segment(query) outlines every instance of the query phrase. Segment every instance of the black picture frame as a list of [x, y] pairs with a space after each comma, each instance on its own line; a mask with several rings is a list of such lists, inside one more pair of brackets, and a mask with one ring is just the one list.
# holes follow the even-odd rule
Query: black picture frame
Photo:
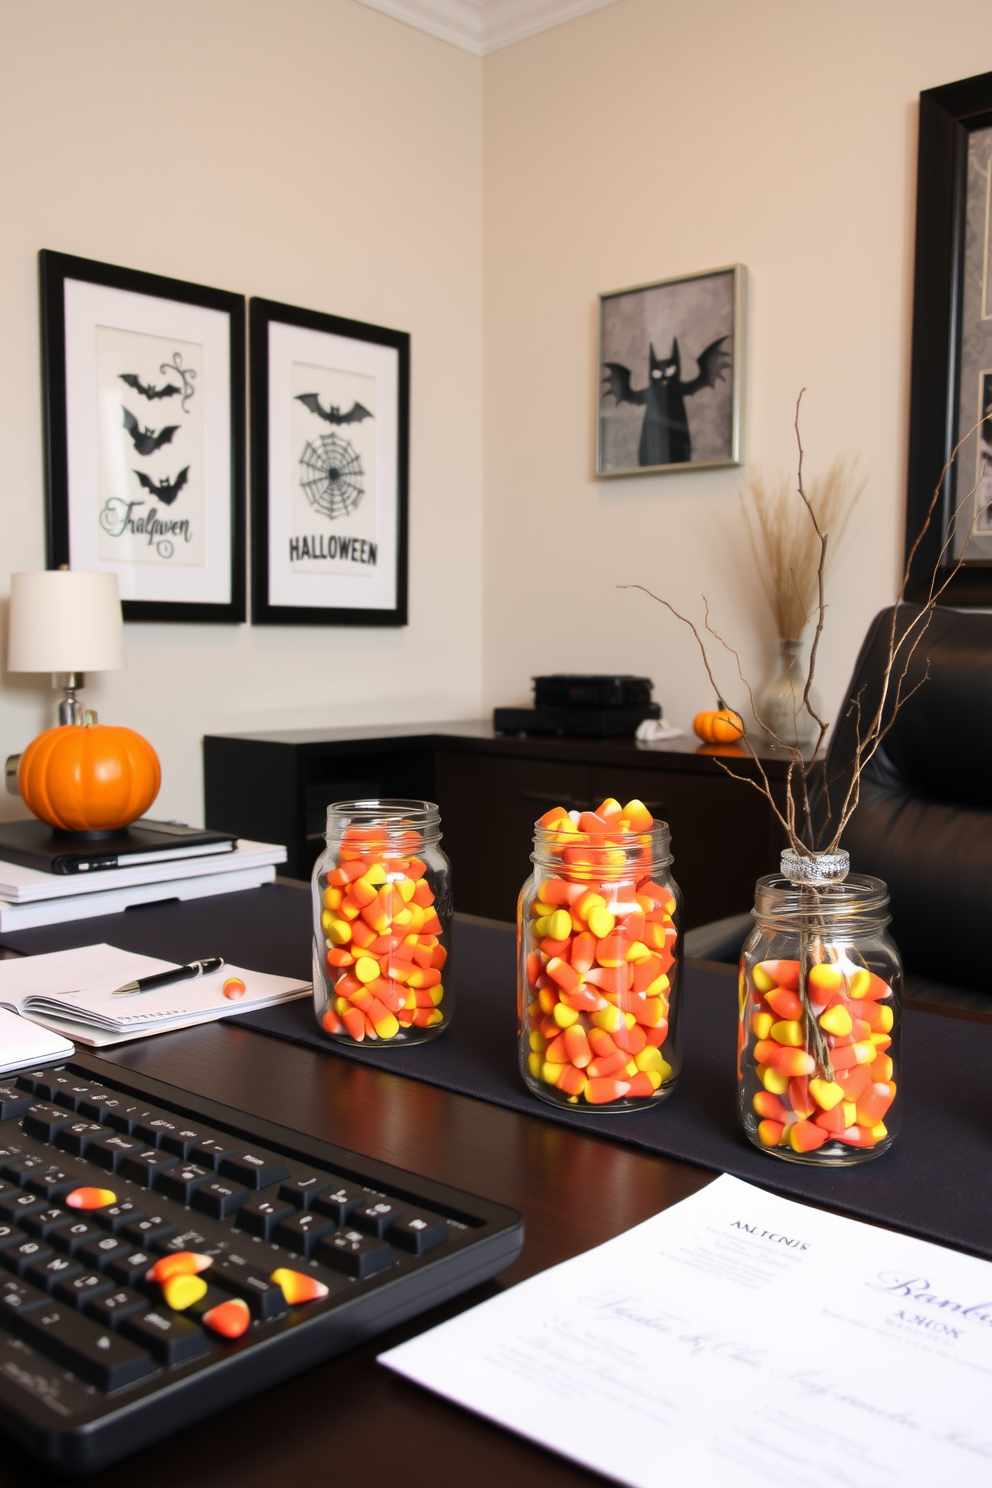
[[[274, 625], [405, 626], [408, 622], [408, 584], [410, 337], [408, 333], [261, 298], [252, 298], [249, 305], [252, 553], [252, 624]], [[269, 406], [273, 358], [270, 353], [272, 327], [293, 328], [354, 343], [355, 347], [370, 346], [395, 352], [395, 450], [395, 469], [386, 474], [387, 490], [395, 492], [393, 523], [389, 539], [395, 565], [390, 604], [363, 606], [331, 603], [301, 604], [274, 602], [270, 591], [273, 530], [272, 502], [281, 494], [272, 490], [273, 409]]]
[[229, 428], [226, 435], [229, 490], [210, 490], [205, 482], [204, 502], [223, 502], [222, 516], [230, 536], [227, 576], [220, 572], [220, 586], [226, 590], [223, 601], [121, 598], [125, 621], [209, 623], [243, 623], [246, 618], [246, 458], [246, 355], [245, 298], [239, 294], [49, 250], [40, 250], [39, 257], [47, 545], [47, 567], [72, 566], [70, 503], [72, 499], [71, 471], [74, 452], [70, 447], [66, 327], [66, 284], [69, 280], [218, 312], [227, 318]]
[[[962, 287], [969, 138], [973, 131], [992, 125], [992, 76], [992, 71], [920, 93], [919, 142], [907, 499], [906, 560], [921, 530], [941, 473], [957, 442], [961, 413], [959, 391], [962, 348]], [[925, 601], [935, 573], [939, 582], [950, 579], [941, 601], [949, 606], [992, 606], [992, 560], [965, 560], [954, 575], [945, 547], [956, 504], [972, 485], [967, 472], [953, 468], [946, 475], [933, 521], [921, 540], [911, 566], [906, 596]]]

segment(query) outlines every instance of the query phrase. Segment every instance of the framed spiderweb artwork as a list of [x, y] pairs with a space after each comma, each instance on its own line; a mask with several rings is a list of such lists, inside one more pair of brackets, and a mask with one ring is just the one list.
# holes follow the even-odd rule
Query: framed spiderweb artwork
[[245, 300], [238, 294], [43, 250], [40, 257], [47, 506], [48, 566], [116, 573], [125, 620], [242, 622], [245, 618]]
[[600, 344], [596, 474], [601, 477], [681, 471], [741, 464], [746, 269], [737, 264], [600, 295]]
[[255, 624], [406, 625], [407, 621], [407, 510], [410, 339], [406, 333], [255, 298], [250, 303], [252, 485], [252, 619]]

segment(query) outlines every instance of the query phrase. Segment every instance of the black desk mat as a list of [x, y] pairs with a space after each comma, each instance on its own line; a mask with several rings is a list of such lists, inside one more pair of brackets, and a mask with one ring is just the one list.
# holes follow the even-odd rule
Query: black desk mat
[[[333, 1044], [318, 1031], [309, 999], [236, 1018], [240, 1025], [572, 1127], [740, 1177], [745, 1180], [992, 1257], [992, 1026], [910, 1010], [905, 1018], [902, 1086], [909, 1091], [901, 1135], [889, 1153], [847, 1170], [819, 1171], [763, 1155], [745, 1140], [739, 1125], [734, 1074], [737, 1003], [734, 977], [690, 963], [684, 981], [685, 1061], [678, 1089], [662, 1106], [642, 1113], [565, 1112], [531, 1096], [520, 1079], [516, 1062], [514, 940], [512, 929], [460, 921], [455, 924], [456, 1014], [450, 1031], [433, 1042], [411, 1048], [349, 1049]], [[310, 900], [303, 890], [277, 885], [212, 899], [137, 908], [120, 915], [2, 936], [0, 943], [30, 954], [101, 941], [179, 961], [213, 953], [260, 970], [309, 977]]]

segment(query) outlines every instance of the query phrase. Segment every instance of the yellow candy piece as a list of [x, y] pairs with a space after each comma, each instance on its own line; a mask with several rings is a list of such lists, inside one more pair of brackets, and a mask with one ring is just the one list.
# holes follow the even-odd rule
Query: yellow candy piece
[[827, 1111], [834, 1109], [844, 1099], [844, 1093], [841, 1085], [819, 1078], [815, 1078], [809, 1081], [809, 1093], [821, 1109]]
[[529, 1046], [531, 1050], [538, 1054], [542, 1054], [546, 1048], [548, 1041], [544, 1034], [538, 1029], [534, 1029], [529, 1035]]
[[352, 927], [346, 920], [331, 916], [329, 924], [323, 924], [323, 916], [322, 923], [326, 936], [335, 945], [342, 945], [352, 941]]
[[331, 911], [337, 910], [340, 906], [343, 898], [343, 891], [340, 887], [332, 886], [328, 886], [324, 892], [322, 902], [325, 909]]
[[545, 1083], [556, 1086], [560, 1074], [563, 1067], [562, 1065], [549, 1062], [546, 1062], [541, 1066], [540, 1077]]
[[554, 1020], [561, 1029], [568, 1028], [579, 1020], [579, 1011], [559, 1002], [555, 1007], [553, 1013]]
[[880, 1026], [880, 1032], [885, 1033], [890, 1032], [893, 1026], [894, 1016], [892, 1008], [888, 1006], [882, 1006], [878, 1008], [878, 1015]]
[[569, 912], [563, 909], [558, 909], [548, 917], [548, 934], [551, 939], [559, 941], [565, 940], [571, 934], [571, 916]]
[[313, 1276], [287, 1268], [277, 1268], [271, 1275], [270, 1280], [281, 1288], [288, 1303], [294, 1305], [318, 1299], [328, 1295], [328, 1287]]
[[381, 864], [373, 864], [363, 876], [368, 884], [375, 887], [381, 886], [386, 883], [387, 879], [385, 870]]
[[768, 1038], [775, 1019], [771, 1013], [765, 1012], [756, 1012], [752, 1018], [752, 1030], [757, 1040], [764, 1040]]
[[528, 1068], [529, 1072], [534, 1079], [540, 1079], [544, 1063], [541, 1052], [531, 1052], [528, 1057]]
[[762, 964], [758, 963], [752, 969], [752, 980], [756, 989], [763, 993], [766, 993], [774, 988], [777, 984], [774, 980], [764, 968]]
[[848, 986], [848, 996], [854, 1000], [861, 1000], [867, 991], [870, 984], [870, 972], [865, 968], [859, 968], [849, 977]]
[[169, 1307], [175, 1311], [183, 1311], [201, 1299], [207, 1293], [207, 1283], [198, 1275], [175, 1275], [162, 1284], [163, 1295]]
[[588, 916], [587, 922], [591, 932], [598, 940], [611, 934], [615, 927], [616, 921], [615, 916], [607, 910], [605, 905], [593, 907]]
[[788, 1077], [770, 1066], [757, 1066], [756, 1068], [760, 1073], [760, 1077], [765, 1089], [771, 1093], [778, 1095], [784, 1095], [788, 1088]]
[[412, 899], [415, 892], [416, 886], [415, 882], [407, 878], [401, 878], [396, 884], [400, 894], [405, 903], [409, 904]]
[[648, 1045], [633, 1057], [636, 1069], [643, 1072], [653, 1071], [660, 1071], [665, 1062], [659, 1048]]
[[609, 1033], [616, 1032], [619, 1028], [627, 1026], [625, 1017], [618, 1007], [611, 1004], [606, 1007], [591, 1014], [590, 1020], [593, 1025], [603, 1029]]
[[362, 956], [356, 962], [354, 968], [354, 974], [360, 982], [367, 984], [377, 980], [380, 975], [380, 969], [378, 963], [372, 957]]
[[851, 1033], [853, 1026], [851, 1015], [846, 1008], [838, 1004], [827, 1009], [818, 1019], [820, 1026], [827, 1032], [840, 1037], [846, 1037]]
[[811, 993], [835, 993], [842, 987], [844, 979], [843, 974], [839, 968], [829, 963], [821, 963], [811, 967], [807, 976], [807, 985]]
[[770, 1031], [772, 1039], [780, 1044], [791, 1047], [802, 1047], [804, 1042], [803, 1028], [800, 1022], [793, 1020], [783, 1020], [773, 1024]]

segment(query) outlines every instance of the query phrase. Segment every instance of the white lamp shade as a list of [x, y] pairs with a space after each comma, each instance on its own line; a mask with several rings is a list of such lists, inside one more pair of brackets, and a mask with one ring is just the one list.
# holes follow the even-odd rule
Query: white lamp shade
[[8, 650], [8, 669], [13, 672], [89, 672], [125, 668], [123, 626], [116, 574], [53, 570], [44, 572], [12, 574]]

